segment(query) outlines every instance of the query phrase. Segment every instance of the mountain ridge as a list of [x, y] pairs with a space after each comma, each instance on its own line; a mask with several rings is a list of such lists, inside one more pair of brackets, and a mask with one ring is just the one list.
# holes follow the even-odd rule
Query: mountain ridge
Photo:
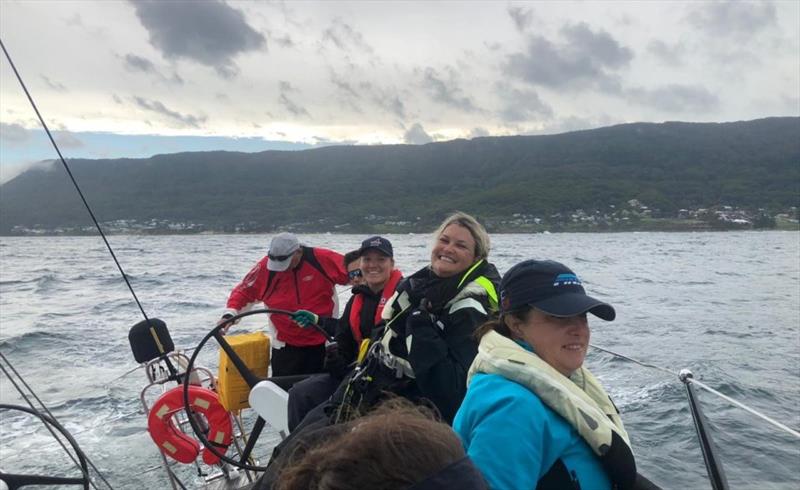
[[[796, 210], [800, 193], [800, 117], [784, 117], [722, 123], [632, 123], [551, 135], [522, 135], [461, 139], [417, 145], [332, 146], [293, 151], [268, 150], [256, 153], [221, 151], [160, 154], [144, 159], [67, 160], [100, 222], [145, 222], [153, 220], [193, 225], [195, 231], [270, 231], [283, 228], [313, 231], [371, 231], [393, 226], [402, 231], [425, 230], [455, 208], [471, 213], [493, 225], [516, 215], [530, 216], [533, 224], [556, 224], [564, 213], [610, 216], [634, 200], [650, 212], [646, 217], [678, 217], [681, 210], [711, 209], [724, 206], [774, 214]], [[62, 168], [46, 170], [31, 169], [0, 185], [0, 234], [14, 234], [34, 226], [43, 229], [82, 227], [90, 222]]]

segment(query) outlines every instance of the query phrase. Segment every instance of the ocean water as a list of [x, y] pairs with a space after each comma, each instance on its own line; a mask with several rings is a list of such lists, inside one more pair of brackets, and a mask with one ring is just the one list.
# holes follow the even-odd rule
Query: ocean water
[[[613, 323], [590, 318], [593, 343], [676, 372], [688, 367], [698, 379], [795, 429], [800, 429], [800, 232], [734, 232], [724, 233], [514, 234], [493, 236], [492, 260], [502, 272], [525, 258], [547, 258], [562, 261], [578, 273], [590, 293], [615, 305], [618, 316]], [[141, 369], [117, 381], [113, 380], [135, 366], [127, 338], [129, 327], [143, 319], [102, 242], [98, 237], [0, 238], [0, 349], [71, 433], [115, 489], [168, 488], [156, 449], [146, 433], [146, 418], [138, 397], [147, 379]], [[267, 250], [269, 235], [213, 235], [205, 236], [111, 236], [110, 241], [148, 315], [166, 320], [177, 347], [192, 348], [209, 331], [224, 307], [229, 290]], [[641, 472], [666, 488], [709, 488], [683, 385], [674, 377], [593, 350], [586, 362], [608, 389], [623, 414]], [[799, 488], [800, 440], [707, 393], [699, 391], [731, 488], [792, 489]], [[3, 411], [0, 423], [0, 464], [6, 472], [53, 472], [71, 475], [63, 452], [41, 428], [20, 416]], [[430, 237], [425, 235], [391, 235], [398, 268], [410, 273], [428, 262]], [[358, 247], [362, 235], [301, 235], [304, 243], [345, 251]], [[4, 374], [0, 374], [0, 402], [20, 403], [20, 399]], [[278, 438], [272, 433], [263, 435], [256, 451], [266, 454]], [[216, 365], [216, 345], [212, 343], [200, 355], [205, 364]], [[237, 327], [242, 331], [260, 329], [263, 318], [254, 317]], [[342, 303], [350, 293], [341, 290]]]

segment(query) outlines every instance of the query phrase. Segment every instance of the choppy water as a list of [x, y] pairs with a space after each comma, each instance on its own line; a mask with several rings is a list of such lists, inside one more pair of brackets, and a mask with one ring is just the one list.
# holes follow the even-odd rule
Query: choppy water
[[[494, 235], [492, 260], [502, 272], [525, 258], [551, 258], [568, 264], [581, 276], [589, 292], [614, 304], [619, 315], [614, 323], [592, 322], [593, 343], [672, 370], [690, 368], [698, 379], [796, 429], [800, 429], [800, 234], [793, 232], [744, 232], [740, 233], [665, 233]], [[70, 431], [115, 488], [166, 488], [157, 452], [145, 431], [146, 420], [137, 397], [146, 377], [140, 371], [112, 384], [107, 383], [135, 365], [127, 341], [128, 328], [142, 318], [100, 239], [93, 237], [0, 238], [0, 348]], [[177, 346], [193, 347], [210, 328], [222, 309], [230, 289], [266, 251], [269, 235], [219, 236], [111, 236], [111, 242], [149, 316], [165, 319]], [[641, 471], [666, 488], [709, 488], [683, 386], [674, 378], [593, 351], [587, 361], [615, 398], [628, 428]], [[702, 391], [701, 398], [732, 488], [793, 489], [799, 486], [800, 441]], [[42, 431], [5, 412], [0, 427], [0, 457], [4, 471], [43, 470], [59, 465], [61, 449]], [[421, 235], [392, 235], [398, 267], [409, 273], [427, 262], [429, 237]], [[363, 237], [350, 235], [303, 235], [306, 243], [345, 251], [355, 248]], [[19, 398], [4, 375], [0, 377], [0, 401], [19, 404]], [[211, 348], [204, 358], [213, 364], [215, 354]], [[266, 438], [264, 453], [275, 435]]]

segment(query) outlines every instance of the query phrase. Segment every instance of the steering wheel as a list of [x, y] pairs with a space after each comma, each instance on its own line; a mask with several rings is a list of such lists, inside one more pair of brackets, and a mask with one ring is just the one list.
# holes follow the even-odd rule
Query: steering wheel
[[[258, 309], [232, 316], [212, 329], [201, 341], [195, 349], [186, 368], [186, 374], [191, 372], [198, 355], [207, 342], [213, 337], [228, 356], [234, 366], [251, 390], [264, 379], [257, 376], [250, 370], [225, 339], [222, 330], [231, 324], [244, 317], [257, 314], [281, 314], [292, 315], [291, 311], [275, 309]], [[197, 420], [191, 416], [191, 411], [189, 403], [189, 383], [183, 382], [183, 395], [184, 409], [188, 415], [188, 420], [197, 438], [207, 450], [224, 461], [236, 467], [251, 471], [263, 472], [267, 470], [267, 466], [252, 465], [247, 462], [258, 439], [266, 423], [264, 419], [259, 415], [255, 422], [240, 460], [232, 459], [221, 452], [206, 436]]]
[[33, 474], [17, 474], [7, 473], [0, 471], [0, 480], [7, 485], [9, 490], [14, 490], [27, 485], [44, 485], [48, 486], [61, 485], [82, 485], [85, 490], [89, 490], [91, 481], [90, 480], [85, 456], [77, 443], [64, 427], [48, 415], [42, 414], [31, 408], [17, 405], [7, 404], [0, 404], [0, 410], [15, 410], [24, 412], [36, 416], [47, 426], [48, 424], [56, 428], [67, 440], [77, 456], [82, 473], [82, 477], [56, 477]]

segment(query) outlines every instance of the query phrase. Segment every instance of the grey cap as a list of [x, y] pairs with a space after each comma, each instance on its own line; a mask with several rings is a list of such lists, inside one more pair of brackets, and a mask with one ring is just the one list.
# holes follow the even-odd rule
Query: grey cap
[[293, 253], [300, 248], [300, 244], [296, 236], [291, 233], [284, 232], [277, 235], [272, 239], [269, 250], [267, 266], [268, 270], [279, 272], [287, 270], [290, 265]]

